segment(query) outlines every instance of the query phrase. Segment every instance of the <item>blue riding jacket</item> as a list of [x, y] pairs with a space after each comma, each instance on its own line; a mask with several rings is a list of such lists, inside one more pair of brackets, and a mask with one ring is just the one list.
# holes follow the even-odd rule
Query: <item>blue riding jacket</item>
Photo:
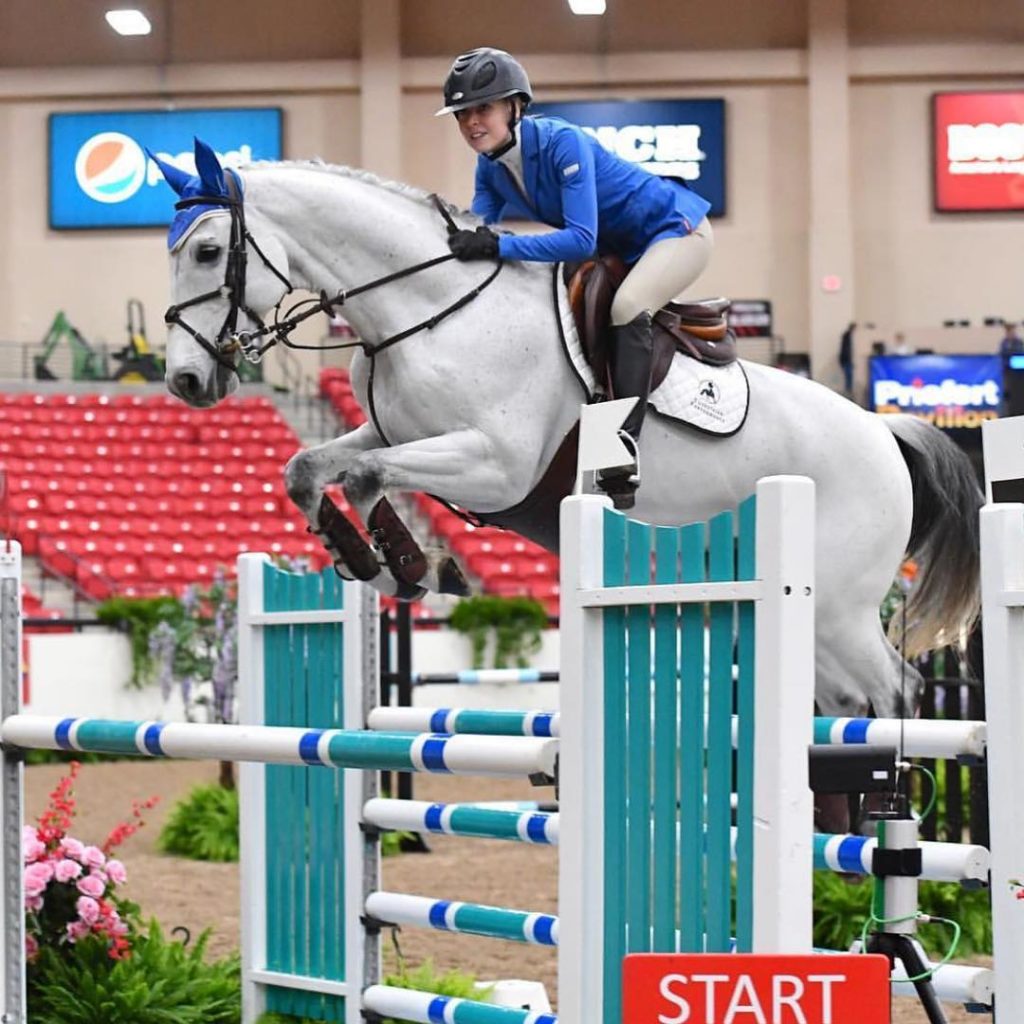
[[689, 234], [707, 214], [711, 204], [688, 187], [651, 173], [609, 152], [595, 138], [561, 118], [540, 116], [523, 118], [518, 127], [526, 195], [505, 166], [482, 155], [478, 159], [472, 210], [490, 224], [510, 218], [544, 222], [557, 230], [539, 235], [500, 235], [499, 251], [502, 258], [550, 262], [582, 260], [598, 252], [617, 255], [628, 264], [636, 261], [652, 244], [664, 238]]

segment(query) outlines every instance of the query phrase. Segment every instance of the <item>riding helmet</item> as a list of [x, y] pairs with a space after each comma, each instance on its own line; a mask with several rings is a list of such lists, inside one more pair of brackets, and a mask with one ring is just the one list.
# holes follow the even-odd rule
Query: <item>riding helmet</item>
[[532, 99], [532, 89], [527, 75], [521, 64], [505, 51], [489, 47], [480, 47], [458, 56], [453, 63], [444, 84], [444, 107], [436, 112], [436, 116], [452, 113], [490, 101], [521, 95], [528, 104]]

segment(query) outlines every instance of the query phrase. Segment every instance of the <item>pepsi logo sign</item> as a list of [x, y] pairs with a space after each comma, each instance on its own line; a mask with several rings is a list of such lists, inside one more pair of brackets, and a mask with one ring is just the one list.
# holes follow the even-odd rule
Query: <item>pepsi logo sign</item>
[[129, 199], [137, 192], [146, 179], [147, 159], [140, 146], [130, 136], [117, 132], [101, 132], [87, 139], [80, 148], [75, 160], [75, 175], [78, 185], [88, 197], [100, 203], [111, 204], [119, 203]]

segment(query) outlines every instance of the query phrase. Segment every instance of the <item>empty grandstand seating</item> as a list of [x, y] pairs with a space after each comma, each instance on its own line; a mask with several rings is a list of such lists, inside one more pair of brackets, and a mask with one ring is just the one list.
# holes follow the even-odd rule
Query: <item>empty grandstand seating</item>
[[0, 467], [6, 470], [13, 530], [27, 554], [38, 555], [47, 569], [73, 581], [84, 595], [101, 600], [113, 594], [144, 595], [179, 591], [191, 583], [208, 584], [219, 564], [232, 570], [238, 552], [256, 550], [303, 558], [319, 568], [330, 560], [284, 492], [282, 471], [286, 460], [299, 448], [299, 438], [266, 397], [231, 399], [211, 410], [192, 410], [169, 397], [8, 394], [0, 394]]
[[[558, 615], [559, 565], [557, 557], [536, 544], [511, 532], [494, 528], [473, 526], [426, 494], [416, 495], [417, 508], [427, 521], [433, 534], [448, 544], [464, 568], [479, 579], [485, 592], [507, 596], [530, 596], [542, 602], [550, 615]], [[321, 396], [329, 401], [341, 419], [352, 429], [366, 422], [366, 417], [353, 394], [347, 370], [338, 368], [326, 368], [321, 371], [320, 384]]]

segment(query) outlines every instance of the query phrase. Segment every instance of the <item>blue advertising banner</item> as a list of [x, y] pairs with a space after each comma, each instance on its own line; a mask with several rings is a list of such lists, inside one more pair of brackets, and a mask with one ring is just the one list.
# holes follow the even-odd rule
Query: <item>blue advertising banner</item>
[[999, 355], [922, 355], [918, 356], [872, 356], [869, 361], [871, 407], [878, 413], [907, 413], [925, 419], [946, 430], [977, 429], [984, 420], [998, 418], [1002, 397], [1003, 363]]
[[532, 104], [529, 111], [549, 116], [557, 116], [578, 125], [619, 156], [654, 173], [683, 180], [711, 203], [710, 216], [723, 216], [726, 210], [725, 181], [725, 99], [680, 99], [676, 100], [611, 101], [580, 101]]
[[197, 135], [213, 147], [225, 165], [233, 166], [259, 159], [280, 159], [282, 147], [282, 117], [280, 108], [235, 108], [162, 111], [124, 111], [51, 114], [49, 121], [49, 224], [55, 229], [150, 227], [167, 225], [173, 215], [173, 197], [153, 162], [145, 156], [146, 147], [162, 158], [194, 173], [193, 137]]

